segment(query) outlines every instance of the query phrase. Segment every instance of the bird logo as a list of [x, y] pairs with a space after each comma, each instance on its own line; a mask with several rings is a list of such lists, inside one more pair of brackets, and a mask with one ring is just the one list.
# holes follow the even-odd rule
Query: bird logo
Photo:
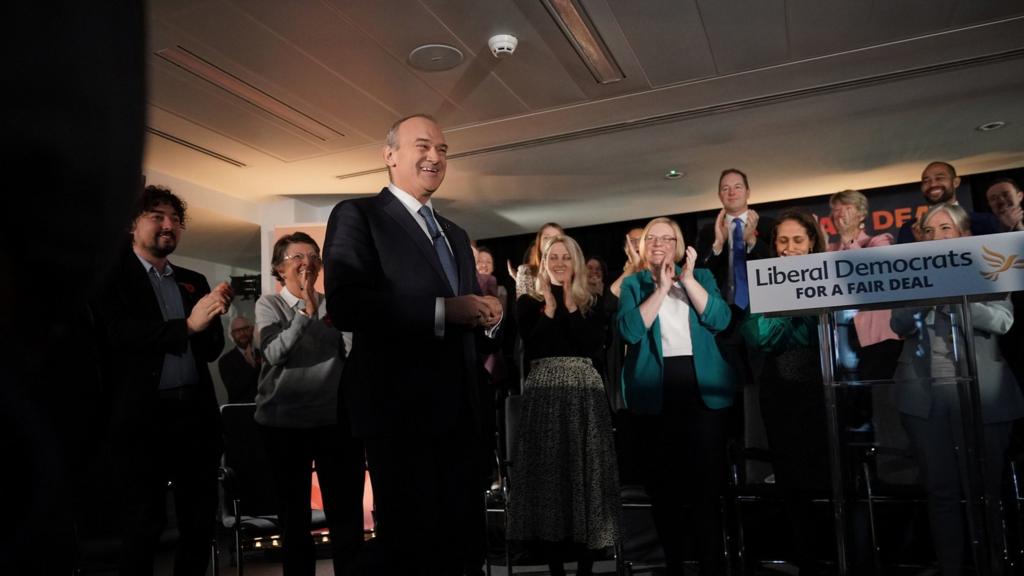
[[983, 246], [982, 250], [984, 254], [983, 259], [994, 269], [986, 272], [984, 271], [978, 272], [986, 279], [996, 281], [1000, 274], [1013, 268], [1020, 269], [1024, 269], [1024, 260], [1017, 255], [1004, 255], [994, 251], [987, 247]]

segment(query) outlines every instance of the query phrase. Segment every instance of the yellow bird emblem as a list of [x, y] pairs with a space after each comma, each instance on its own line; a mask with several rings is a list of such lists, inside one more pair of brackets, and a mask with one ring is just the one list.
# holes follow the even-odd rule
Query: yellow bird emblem
[[1024, 269], [1024, 260], [1016, 255], [1004, 255], [983, 246], [982, 250], [984, 254], [983, 258], [994, 270], [986, 272], [978, 272], [985, 278], [994, 281], [996, 281], [1001, 273], [1005, 272], [1013, 268], [1020, 269]]

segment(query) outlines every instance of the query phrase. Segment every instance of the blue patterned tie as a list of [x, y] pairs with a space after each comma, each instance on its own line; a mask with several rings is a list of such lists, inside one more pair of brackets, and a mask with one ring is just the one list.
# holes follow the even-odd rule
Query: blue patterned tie
[[734, 226], [732, 240], [734, 283], [734, 304], [742, 309], [747, 309], [749, 302], [746, 261], [746, 248], [743, 228], [744, 224], [742, 219], [738, 218], [733, 219]]
[[448, 245], [440, 231], [436, 221], [430, 208], [424, 205], [418, 211], [419, 215], [424, 219], [434, 247], [453, 293], [459, 295], [458, 284], [458, 278], [456, 262]]

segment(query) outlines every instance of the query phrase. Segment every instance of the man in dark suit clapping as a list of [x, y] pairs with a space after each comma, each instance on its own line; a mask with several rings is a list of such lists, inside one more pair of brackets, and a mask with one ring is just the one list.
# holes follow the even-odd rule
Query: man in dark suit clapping
[[324, 265], [328, 312], [337, 329], [353, 332], [353, 345], [342, 376], [343, 409], [347, 409], [355, 435], [364, 439], [375, 496], [379, 536], [387, 574], [461, 574], [465, 553], [458, 524], [468, 503], [465, 494], [477, 495], [478, 476], [477, 461], [482, 418], [478, 385], [477, 337], [497, 326], [503, 313], [497, 298], [481, 295], [468, 236], [464, 230], [434, 212], [431, 197], [445, 179], [447, 144], [438, 124], [429, 116], [415, 115], [397, 121], [388, 132], [383, 153], [392, 183], [374, 197], [343, 201], [333, 209], [325, 236]]
[[219, 317], [227, 311], [233, 294], [225, 282], [211, 290], [205, 276], [167, 261], [177, 246], [185, 223], [185, 203], [167, 189], [148, 185], [142, 195], [131, 228], [131, 243], [112, 272], [98, 308], [109, 333], [114, 370], [112, 381], [111, 437], [125, 484], [123, 488], [121, 574], [152, 574], [155, 552], [163, 522], [167, 481], [173, 481], [179, 537], [175, 557], [175, 574], [206, 574], [214, 533], [214, 516], [217, 504], [217, 469], [220, 452], [219, 416], [208, 363], [216, 359], [225, 344]]

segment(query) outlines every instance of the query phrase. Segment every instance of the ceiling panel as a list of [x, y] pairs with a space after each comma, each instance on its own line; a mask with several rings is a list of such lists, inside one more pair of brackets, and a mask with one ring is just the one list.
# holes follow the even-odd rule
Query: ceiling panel
[[611, 6], [651, 85], [660, 86], [712, 75], [715, 71], [714, 63], [695, 0], [658, 0], [649, 2], [613, 2]]
[[539, 1], [530, 3], [496, 2], [488, 3], [469, 0], [426, 0], [425, 3], [436, 16], [444, 21], [463, 42], [481, 58], [493, 58], [487, 46], [488, 38], [495, 34], [511, 34], [517, 37], [518, 45], [513, 55], [496, 62], [493, 68], [494, 74], [531, 110], [543, 109], [572, 103], [588, 99], [580, 83], [584, 79], [578, 70], [572, 75], [573, 69], [582, 68], [590, 83], [595, 83], [559, 31], [557, 37], [552, 34], [558, 29]]
[[[602, 0], [580, 0], [590, 17], [597, 32], [603, 39], [625, 75], [624, 80], [607, 84], [599, 84], [549, 12], [540, 1], [516, 3], [523, 15], [532, 25], [542, 43], [561, 66], [564, 72], [575, 84], [584, 96], [580, 101], [613, 97], [642, 90], [649, 89], [649, 84], [628, 44], [625, 35], [607, 4]], [[528, 86], [543, 86], [544, 82], [537, 82], [538, 78], [547, 78], [536, 74], [544, 71], [537, 66], [536, 69], [520, 78], [520, 84]], [[549, 65], [541, 60], [538, 64]]]
[[[364, 136], [378, 133], [381, 125], [387, 126], [395, 116], [380, 102], [305, 54], [294, 45], [232, 5], [214, 0], [197, 9], [168, 20], [168, 25], [174, 28], [166, 33], [168, 41], [180, 44], [205, 59], [322, 123], [346, 134], [357, 132]], [[335, 141], [324, 145], [330, 148], [344, 148], [346, 144]], [[352, 109], [358, 109], [360, 114], [350, 114]], [[158, 50], [163, 46], [153, 45], [152, 50]]]
[[989, 0], [985, 1], [971, 0], [957, 0], [950, 23], [954, 25], [964, 25], [1011, 16], [1024, 14], [1024, 4], [1018, 0]]
[[871, 11], [864, 9], [862, 3], [839, 0], [823, 0], [814, 2], [786, 2], [788, 28], [790, 41], [790, 58], [795, 59], [807, 58], [867, 46], [877, 35], [877, 31], [873, 29]]
[[[457, 125], [525, 112], [526, 105], [490, 72], [497, 62], [486, 49], [486, 40], [467, 42], [457, 36], [430, 10], [416, 0], [397, 0], [393, 2], [365, 2], [338, 0], [329, 0], [331, 4], [395, 61], [404, 66], [422, 82], [444, 98], [441, 102], [433, 104], [416, 102], [411, 108], [402, 109], [402, 115], [422, 110], [433, 114], [448, 125]], [[407, 63], [408, 54], [421, 44], [450, 44], [464, 53], [464, 63], [449, 71], [425, 72], [412, 69]], [[390, 89], [404, 91], [404, 86], [397, 84]]]
[[176, 66], [152, 56], [149, 77], [151, 103], [183, 117], [212, 131], [240, 141], [283, 161], [289, 162], [324, 154], [326, 148], [312, 136], [308, 135], [215, 86], [199, 79]]
[[698, 5], [718, 73], [723, 74], [756, 68], [785, 61], [789, 58], [785, 0], [741, 0], [726, 2], [715, 0], [698, 0]]
[[910, 37], [946, 29], [951, 26], [954, 7], [956, 0], [901, 0], [896, 2], [884, 1], [872, 2], [870, 12], [872, 18], [867, 29], [874, 34], [874, 41], [884, 41]]

